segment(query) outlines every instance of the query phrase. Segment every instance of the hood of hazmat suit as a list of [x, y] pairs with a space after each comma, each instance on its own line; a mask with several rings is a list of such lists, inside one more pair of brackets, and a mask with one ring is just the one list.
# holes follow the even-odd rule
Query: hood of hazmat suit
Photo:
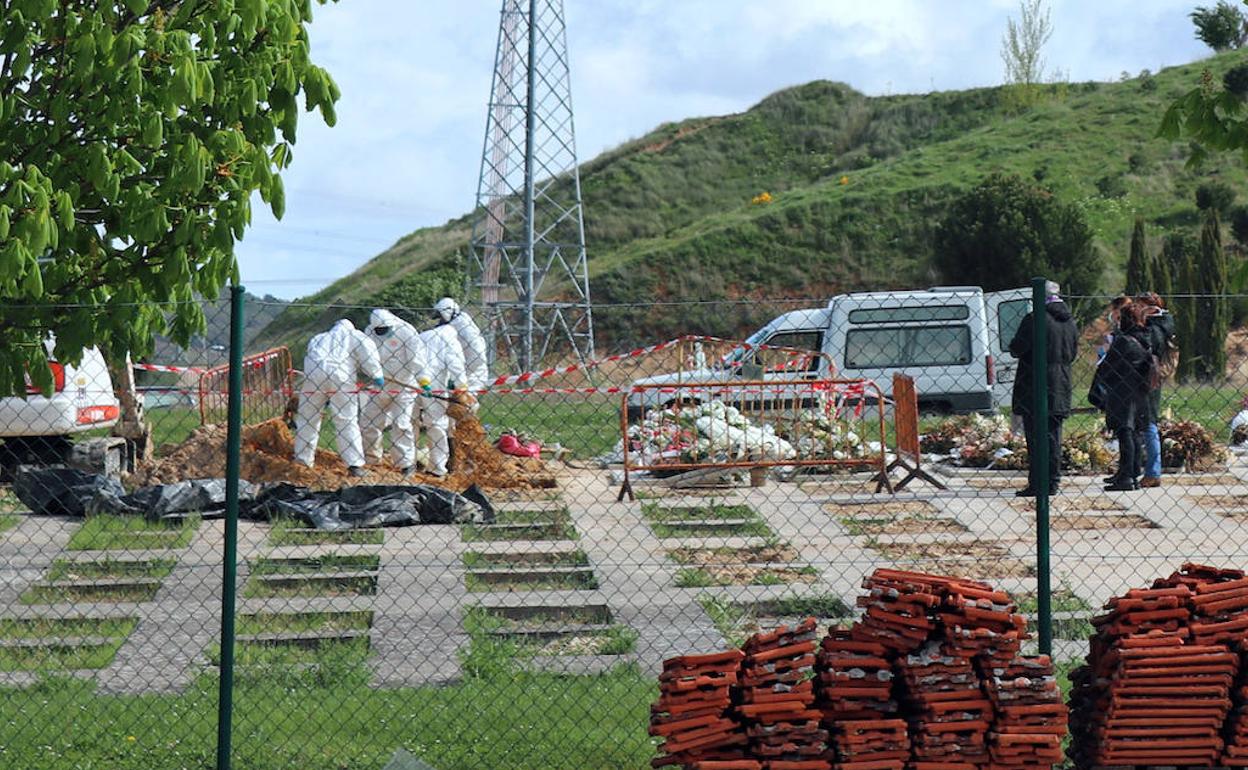
[[451, 320], [450, 325], [454, 328], [463, 351], [469, 386], [474, 389], [482, 389], [487, 387], [489, 378], [486, 342], [477, 325], [469, 314], [461, 311]]
[[464, 353], [459, 342], [457, 333], [450, 325], [442, 325], [419, 333], [426, 346], [426, 359], [428, 367], [425, 373], [432, 380], [432, 387], [436, 390], [447, 388], [449, 383], [453, 383], [455, 387], [465, 387], [469, 384], [466, 370]]
[[343, 319], [334, 324], [329, 331], [314, 336], [308, 343], [305, 359], [304, 369], [308, 378], [330, 382], [343, 386], [354, 382], [357, 370], [362, 371], [370, 380], [384, 377], [377, 348], [369, 336], [356, 329], [349, 320]]
[[414, 326], [385, 309], [373, 309], [366, 335], [377, 344], [386, 379], [411, 388], [417, 387], [420, 376], [426, 374], [426, 346]]

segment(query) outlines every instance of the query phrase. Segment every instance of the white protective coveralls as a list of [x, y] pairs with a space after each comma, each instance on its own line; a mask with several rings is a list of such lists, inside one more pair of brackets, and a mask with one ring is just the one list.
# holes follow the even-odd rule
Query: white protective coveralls
[[314, 336], [308, 344], [304, 363], [304, 377], [300, 385], [300, 399], [296, 418], [295, 461], [313, 467], [324, 407], [329, 405], [336, 430], [336, 447], [345, 464], [352, 468], [363, 467], [364, 459], [358, 415], [359, 400], [355, 381], [357, 370], [362, 372], [377, 386], [384, 382], [377, 348], [367, 335], [356, 329], [349, 320], [343, 319], [334, 324], [329, 331]]
[[[370, 463], [381, 462], [383, 449], [382, 434], [386, 427], [392, 428], [391, 460], [401, 469], [412, 469], [416, 461], [416, 435], [413, 419], [420, 379], [426, 372], [426, 346], [414, 326], [385, 309], [374, 309], [365, 333], [377, 344], [386, 382], [381, 392], [365, 396], [362, 411], [362, 429], [364, 453]], [[384, 329], [386, 333], [382, 335], [377, 332]]]
[[[432, 388], [445, 398], [449, 395], [447, 388], [463, 388], [467, 381], [467, 376], [464, 357], [456, 332], [449, 324], [443, 324], [420, 333], [420, 338], [425, 342], [428, 368], [426, 374], [432, 380]], [[430, 444], [430, 463], [429, 472], [438, 475], [446, 475], [449, 456], [449, 421], [446, 402], [440, 399], [421, 395], [418, 400], [421, 410], [421, 422], [427, 433]]]
[[447, 297], [436, 302], [435, 309], [440, 318], [454, 327], [463, 351], [468, 380], [466, 385], [473, 390], [481, 390], [488, 386], [489, 382], [487, 347], [485, 339], [471, 315], [462, 309], [454, 299]]

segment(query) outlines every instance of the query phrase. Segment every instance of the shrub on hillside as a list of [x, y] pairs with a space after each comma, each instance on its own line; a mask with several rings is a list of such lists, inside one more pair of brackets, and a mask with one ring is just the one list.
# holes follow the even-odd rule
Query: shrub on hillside
[[1211, 181], [1200, 184], [1197, 188], [1195, 195], [1196, 206], [1202, 211], [1212, 209], [1216, 211], [1221, 215], [1226, 215], [1235, 202], [1236, 193], [1230, 185], [1220, 181]]
[[1248, 97], [1248, 64], [1241, 64], [1232, 68], [1225, 73], [1223, 77], [1223, 87], [1229, 93], [1241, 98]]
[[1229, 220], [1231, 231], [1235, 239], [1242, 244], [1248, 244], [1248, 206], [1240, 205], [1234, 207], [1230, 213]]
[[1118, 174], [1108, 174], [1098, 179], [1095, 184], [1100, 195], [1105, 198], [1114, 199], [1125, 197], [1128, 191], [1126, 183], [1122, 175]]
[[1095, 293], [1103, 267], [1103, 255], [1094, 248], [1092, 231], [1080, 209], [1061, 201], [1049, 190], [1030, 183], [1015, 175], [995, 173], [956, 200], [936, 229], [934, 241], [934, 263], [945, 280], [954, 284], [983, 286], [985, 292], [1025, 286], [1033, 276], [1042, 275], [1060, 282], [1065, 294], [1086, 296]]

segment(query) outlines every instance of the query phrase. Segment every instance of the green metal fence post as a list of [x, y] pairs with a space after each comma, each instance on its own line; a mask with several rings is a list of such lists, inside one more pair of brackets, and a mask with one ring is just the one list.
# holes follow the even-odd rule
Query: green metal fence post
[[235, 631], [235, 599], [237, 575], [237, 550], [241, 437], [243, 334], [244, 318], [244, 287], [232, 285], [230, 294], [231, 308], [227, 414], [225, 538], [221, 607], [220, 670], [218, 709], [217, 770], [229, 770], [231, 763], [233, 688]]
[[1032, 427], [1033, 437], [1029, 461], [1032, 469], [1031, 477], [1035, 492], [1036, 513], [1037, 603], [1040, 654], [1050, 655], [1052, 651], [1052, 616], [1050, 574], [1049, 513], [1049, 482], [1051, 462], [1060, 462], [1061, 458], [1050, 458], [1049, 453], [1048, 430], [1049, 415], [1048, 410], [1047, 358], [1046, 278], [1036, 276], [1032, 279], [1033, 339], [1031, 358], [1033, 372]]

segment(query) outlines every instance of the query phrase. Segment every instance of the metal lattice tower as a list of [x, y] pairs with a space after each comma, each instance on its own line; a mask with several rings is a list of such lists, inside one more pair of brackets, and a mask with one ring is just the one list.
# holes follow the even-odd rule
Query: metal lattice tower
[[583, 361], [593, 356], [593, 335], [580, 182], [577, 161], [563, 0], [503, 0], [469, 263], [469, 289], [478, 293], [492, 357], [501, 352], [522, 370], [531, 370], [550, 354], [571, 353]]

